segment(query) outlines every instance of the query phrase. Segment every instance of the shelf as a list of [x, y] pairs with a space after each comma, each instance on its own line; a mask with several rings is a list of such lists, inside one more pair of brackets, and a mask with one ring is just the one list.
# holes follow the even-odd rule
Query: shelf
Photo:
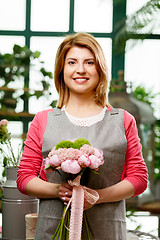
[[27, 112], [21, 112], [17, 113], [13, 111], [4, 111], [0, 110], [0, 119], [2, 115], [4, 120], [4, 118], [5, 118], [9, 120], [24, 120], [22, 119], [32, 120], [34, 118], [35, 114], [31, 114]]
[[152, 202], [144, 204], [137, 209], [140, 211], [147, 211], [153, 214], [159, 215], [160, 213], [160, 201], [154, 201], [156, 202]]

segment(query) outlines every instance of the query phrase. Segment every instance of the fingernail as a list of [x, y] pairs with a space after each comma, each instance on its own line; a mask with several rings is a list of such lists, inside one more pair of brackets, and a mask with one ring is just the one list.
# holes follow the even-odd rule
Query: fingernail
[[62, 200], [65, 201], [65, 197], [62, 197]]
[[65, 192], [65, 195], [68, 195], [68, 192]]
[[64, 205], [67, 205], [67, 202], [64, 202]]

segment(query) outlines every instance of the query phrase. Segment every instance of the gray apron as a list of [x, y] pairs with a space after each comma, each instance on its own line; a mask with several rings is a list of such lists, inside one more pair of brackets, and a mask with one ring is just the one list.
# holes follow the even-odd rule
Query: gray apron
[[[121, 181], [122, 174], [124, 167], [127, 143], [125, 135], [124, 122], [124, 110], [113, 109], [111, 111], [106, 111], [105, 116], [103, 120], [89, 127], [77, 126], [71, 123], [64, 112], [57, 108], [55, 108], [53, 112], [48, 112], [47, 126], [44, 135], [42, 151], [43, 157], [45, 158], [53, 147], [62, 140], [71, 140], [79, 138], [84, 138], [88, 139], [92, 146], [103, 150], [104, 158], [104, 164], [99, 169], [99, 175], [93, 173], [93, 172], [86, 170], [82, 178], [81, 184], [94, 189], [102, 189], [113, 185]], [[111, 203], [104, 203], [96, 205], [86, 211], [86, 216], [91, 233], [91, 240], [126, 240], [125, 200]], [[63, 208], [64, 207], [63, 202], [59, 199], [41, 199], [40, 204], [39, 213], [36, 231], [35, 240], [51, 240], [52, 236], [55, 231], [62, 216]], [[47, 181], [57, 183], [65, 182], [65, 173], [62, 173], [62, 177], [57, 172], [47, 173]], [[86, 240], [87, 238], [84, 224], [83, 223], [82, 239]]]

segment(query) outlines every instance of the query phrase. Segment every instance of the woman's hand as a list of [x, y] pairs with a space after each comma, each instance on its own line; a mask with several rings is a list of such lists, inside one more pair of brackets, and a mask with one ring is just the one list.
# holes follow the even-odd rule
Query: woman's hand
[[[111, 202], [122, 201], [120, 200], [126, 199], [133, 196], [134, 194], [134, 188], [132, 184], [126, 180], [124, 180], [122, 181], [109, 187], [102, 189], [95, 190], [98, 192], [99, 196], [99, 197], [98, 201], [94, 204], [92, 204], [88, 203], [86, 199], [84, 199], [84, 210], [86, 210], [92, 207], [96, 204]], [[59, 195], [60, 199], [65, 203], [63, 204], [67, 204], [72, 196], [72, 191], [73, 187], [68, 184], [69, 183], [64, 182], [60, 185], [59, 190]]]
[[92, 204], [90, 204], [84, 197], [84, 206], [83, 210], [86, 210], [94, 206], [95, 204], [96, 206], [96, 203]]
[[64, 202], [64, 204], [68, 205], [67, 204], [70, 200], [72, 196], [72, 191], [73, 187], [66, 182], [64, 182], [60, 185], [59, 190], [59, 195], [60, 199]]
[[88, 203], [85, 198], [84, 200], [84, 210], [86, 210], [92, 207], [97, 204], [111, 202], [121, 201], [121, 200], [129, 198], [133, 196], [134, 194], [134, 188], [132, 184], [126, 180], [124, 180], [116, 184], [106, 188], [102, 189], [100, 189], [96, 190], [99, 195], [99, 198], [96, 203], [92, 204]]
[[[60, 185], [59, 190], [59, 196], [60, 198], [64, 203], [65, 204], [67, 205], [70, 200], [72, 196], [72, 191], [73, 187], [66, 182], [64, 182]], [[90, 204], [84, 197], [84, 210], [86, 210], [94, 206], [97, 203], [93, 204]]]

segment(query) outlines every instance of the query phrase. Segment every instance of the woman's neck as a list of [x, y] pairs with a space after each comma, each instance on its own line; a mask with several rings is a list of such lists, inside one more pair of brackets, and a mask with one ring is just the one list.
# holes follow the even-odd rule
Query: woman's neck
[[87, 97], [85, 98], [84, 96], [79, 98], [72, 96], [71, 95], [65, 107], [66, 111], [71, 115], [77, 117], [82, 118], [94, 116], [98, 114], [102, 111], [103, 107], [97, 105], [93, 99]]

